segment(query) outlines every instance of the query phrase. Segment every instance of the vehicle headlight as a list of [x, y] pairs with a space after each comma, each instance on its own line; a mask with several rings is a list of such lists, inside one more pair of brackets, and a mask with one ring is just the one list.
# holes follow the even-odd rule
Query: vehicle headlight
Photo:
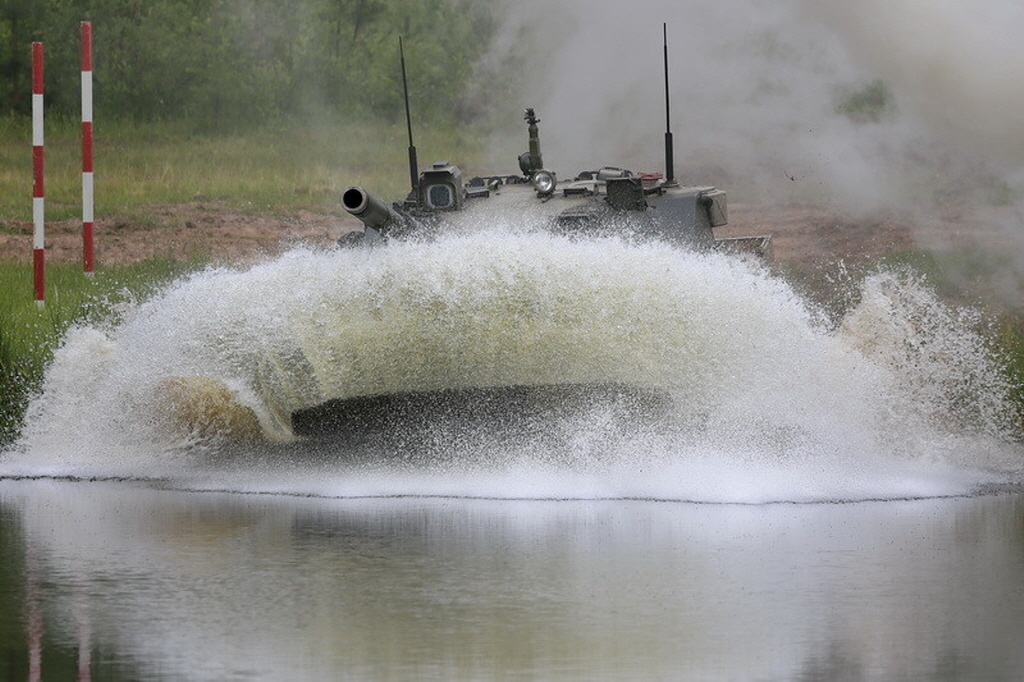
[[441, 209], [451, 208], [455, 203], [455, 194], [451, 185], [444, 183], [439, 183], [427, 186], [426, 191], [427, 202], [430, 208]]
[[546, 170], [540, 170], [535, 173], [533, 179], [533, 184], [537, 192], [541, 195], [549, 195], [554, 192], [556, 185], [556, 179], [554, 173]]

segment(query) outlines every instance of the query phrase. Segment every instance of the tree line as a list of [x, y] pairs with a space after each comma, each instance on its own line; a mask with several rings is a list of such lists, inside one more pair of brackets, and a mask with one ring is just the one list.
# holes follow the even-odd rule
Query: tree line
[[404, 36], [410, 94], [419, 116], [476, 111], [461, 100], [466, 85], [495, 28], [491, 3], [467, 0], [0, 0], [0, 112], [26, 114], [31, 110], [31, 42], [44, 42], [46, 109], [72, 117], [80, 113], [80, 21], [93, 23], [93, 75], [96, 117], [183, 121], [197, 128], [216, 129], [271, 122], [286, 116], [322, 114], [398, 118], [402, 111], [402, 86], [398, 54], [398, 36]]

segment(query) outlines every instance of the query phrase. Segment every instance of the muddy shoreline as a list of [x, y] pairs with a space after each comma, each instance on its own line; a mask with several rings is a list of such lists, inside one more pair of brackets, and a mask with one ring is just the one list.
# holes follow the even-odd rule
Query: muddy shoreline
[[[955, 209], [933, 212], [925, 217], [881, 212], [873, 215], [852, 217], [837, 209], [810, 205], [769, 206], [756, 204], [734, 203], [729, 206], [729, 225], [716, 229], [717, 236], [772, 234], [775, 262], [799, 270], [822, 267], [832, 263], [858, 264], [895, 252], [916, 249], [937, 251], [974, 250], [995, 255], [1006, 248], [1007, 235], [1024, 233], [1022, 211], [1014, 207], [975, 209], [969, 213]], [[184, 260], [194, 258], [219, 263], [237, 263], [270, 258], [298, 244], [331, 248], [343, 234], [361, 227], [357, 220], [340, 212], [330, 213], [301, 209], [275, 215], [251, 215], [208, 203], [149, 206], [132, 217], [113, 215], [97, 217], [94, 230], [96, 264], [129, 264], [153, 258]], [[81, 220], [47, 222], [46, 245], [48, 262], [75, 263], [82, 261]], [[33, 226], [30, 221], [0, 221], [0, 260], [31, 260]]]

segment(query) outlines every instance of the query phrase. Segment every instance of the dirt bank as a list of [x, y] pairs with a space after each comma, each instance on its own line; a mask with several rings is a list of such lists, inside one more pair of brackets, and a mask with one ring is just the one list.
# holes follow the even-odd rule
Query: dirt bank
[[[303, 210], [282, 216], [247, 215], [213, 204], [153, 205], [142, 213], [143, 219], [111, 214], [97, 218], [94, 227], [95, 260], [97, 264], [127, 264], [158, 257], [182, 260], [195, 257], [220, 262], [236, 262], [272, 256], [298, 243], [326, 246], [335, 243], [342, 233], [360, 227], [357, 220]], [[46, 223], [47, 262], [78, 263], [82, 258], [82, 229], [80, 219]], [[33, 225], [29, 222], [8, 221], [0, 224], [0, 259], [11, 260], [31, 258]]]
[[[968, 215], [953, 209], [924, 218], [886, 214], [852, 218], [833, 208], [799, 205], [778, 207], [749, 204], [730, 204], [728, 225], [715, 231], [720, 237], [772, 233], [775, 261], [801, 269], [819, 267], [842, 259], [848, 263], [862, 262], [895, 251], [911, 248], [953, 249], [976, 248], [995, 252], [1005, 245], [1000, 233], [1009, 223], [1023, 223], [1019, 209], [989, 209]], [[343, 234], [361, 226], [349, 216], [300, 210], [276, 216], [243, 214], [213, 203], [150, 206], [140, 218], [112, 215], [97, 218], [94, 230], [97, 263], [126, 264], [154, 257], [181, 259], [196, 257], [219, 262], [237, 262], [270, 257], [298, 243], [329, 247]], [[82, 249], [80, 220], [48, 222], [46, 240], [48, 262], [80, 262]], [[0, 258], [7, 260], [31, 259], [32, 223], [25, 221], [0, 221]]]

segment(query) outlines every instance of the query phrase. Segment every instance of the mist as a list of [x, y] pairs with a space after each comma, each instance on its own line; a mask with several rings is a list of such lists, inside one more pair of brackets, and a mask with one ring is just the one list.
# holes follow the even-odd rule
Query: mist
[[[662, 22], [667, 24], [676, 174], [683, 181], [722, 184], [758, 201], [828, 200], [854, 212], [941, 201], [958, 192], [998, 185], [1004, 198], [1019, 194], [1024, 178], [1024, 137], [1018, 120], [1024, 104], [1024, 81], [1014, 72], [1024, 49], [1024, 5], [1016, 0], [980, 0], [969, 4], [952, 0], [779, 0], [775, 1], [647, 0], [629, 5], [597, 5], [583, 0], [509, 2], [490, 59], [501, 60], [517, 49], [526, 54], [520, 94], [540, 115], [545, 163], [564, 175], [601, 164], [628, 165], [635, 171], [662, 171], [665, 118], [662, 67]], [[858, 111], [848, 106], [874, 86], [884, 99]]]
[[729, 191], [730, 202], [773, 207], [801, 204], [829, 207], [843, 220], [893, 220], [912, 229], [914, 247], [942, 257], [945, 276], [993, 304], [1018, 309], [1024, 290], [1024, 130], [1019, 120], [1024, 107], [1024, 80], [1016, 72], [1024, 52], [1024, 3], [1020, 0], [788, 0], [642, 0], [627, 6], [574, 0], [507, 2], [484, 70], [503, 64], [519, 71], [518, 91], [493, 94], [491, 105], [511, 111], [492, 151], [504, 158], [526, 149], [525, 126], [513, 115], [532, 105], [540, 118], [544, 164], [564, 178], [603, 165], [623, 166], [637, 172], [663, 172], [665, 118], [662, 25], [667, 24], [675, 176], [683, 183], [716, 185]]
[[923, 128], [961, 154], [980, 154], [998, 170], [1019, 176], [1024, 166], [1024, 138], [1019, 115], [1024, 106], [1024, 82], [1016, 66], [1024, 52], [1021, 36], [1024, 31], [1024, 5], [1018, 0], [985, 0], [967, 3], [954, 0], [903, 0], [897, 3], [866, 0], [856, 3], [828, 0], [809, 4], [834, 28], [849, 50], [852, 59], [879, 75], [898, 92], [902, 108]]

